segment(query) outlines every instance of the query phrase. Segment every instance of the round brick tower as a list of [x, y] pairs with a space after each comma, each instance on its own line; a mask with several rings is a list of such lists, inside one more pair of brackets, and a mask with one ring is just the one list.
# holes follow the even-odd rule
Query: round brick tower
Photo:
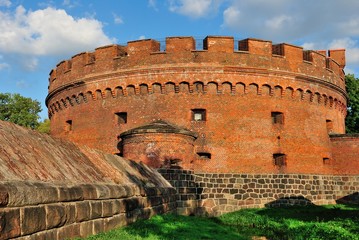
[[185, 167], [198, 171], [219, 172], [273, 173], [277, 172], [294, 173], [333, 173], [335, 164], [329, 133], [344, 134], [347, 97], [344, 80], [345, 50], [313, 51], [305, 51], [300, 47], [287, 44], [273, 45], [271, 41], [252, 39], [246, 39], [236, 42], [232, 37], [208, 36], [203, 41], [203, 49], [196, 49], [196, 43], [193, 37], [169, 37], [161, 48], [160, 43], [151, 39], [128, 42], [126, 46], [113, 45], [97, 48], [94, 52], [76, 54], [71, 60], [63, 61], [50, 73], [49, 92], [46, 101], [51, 121], [51, 134], [112, 153], [119, 153], [120, 134], [160, 119], [196, 133], [198, 137], [194, 142], [194, 159]]
[[173, 125], [163, 121], [154, 121], [152, 123], [129, 130], [120, 134], [121, 141], [120, 146], [121, 151], [126, 158], [141, 161], [156, 168], [182, 168], [186, 169], [191, 168], [192, 163], [196, 158], [194, 152], [194, 141], [198, 135], [190, 131]]

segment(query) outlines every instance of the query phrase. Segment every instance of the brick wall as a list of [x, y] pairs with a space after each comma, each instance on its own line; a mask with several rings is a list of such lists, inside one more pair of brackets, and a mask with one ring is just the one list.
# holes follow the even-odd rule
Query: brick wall
[[[323, 163], [323, 158], [331, 158], [331, 146], [326, 125], [326, 119], [333, 119], [333, 131], [344, 132], [344, 116], [338, 108], [312, 102], [308, 98], [303, 99], [298, 95], [289, 96], [257, 94], [257, 92], [245, 94], [190, 93], [186, 94], [181, 92], [172, 94], [164, 93], [151, 93], [144, 95], [108, 97], [95, 100], [91, 99], [85, 102], [64, 108], [51, 117], [52, 133], [57, 136], [110, 153], [119, 152], [117, 148], [119, 140], [118, 136], [123, 132], [149, 123], [154, 120], [161, 119], [196, 132], [199, 136], [195, 142], [195, 152], [209, 152], [213, 157], [208, 161], [199, 158], [193, 162], [192, 168], [197, 171], [222, 172], [230, 171], [237, 172], [263, 172], [272, 173], [277, 170], [273, 165], [273, 154], [279, 152], [287, 155], [287, 172], [318, 173], [332, 173], [332, 169]], [[192, 121], [192, 109], [206, 109], [206, 121]], [[282, 112], [284, 116], [284, 125], [272, 124], [271, 112]], [[127, 123], [118, 125], [116, 112], [127, 112]], [[65, 131], [65, 125], [67, 120], [72, 120], [72, 131]], [[203, 77], [196, 74], [194, 78]]]
[[333, 151], [333, 158], [331, 163], [335, 168], [337, 172], [344, 172], [344, 171], [348, 174], [357, 174], [359, 167], [359, 134], [332, 134], [330, 138]]
[[142, 187], [135, 185], [95, 184], [76, 184], [70, 185], [36, 182], [10, 181], [12, 182], [0, 182], [0, 240], [14, 238], [25, 240], [37, 239], [44, 239], [59, 240], [77, 237], [84, 237], [118, 227], [126, 225], [140, 219], [146, 219], [154, 215], [174, 211], [176, 207], [176, 198], [174, 188], [148, 187]]
[[[247, 39], [239, 43], [240, 49], [234, 49], [234, 39], [230, 37], [212, 37], [205, 38], [204, 49], [195, 49], [194, 38], [166, 38], [166, 51], [160, 51], [159, 43], [154, 40], [132, 41], [126, 46], [108, 46], [96, 49], [94, 53], [86, 53], [74, 56], [71, 60], [63, 61], [50, 73], [49, 94], [46, 100], [51, 120], [51, 134], [63, 138], [110, 153], [118, 153], [119, 134], [160, 119], [198, 133], [193, 154], [197, 158], [184, 168], [207, 172], [226, 172], [277, 173], [278, 169], [273, 164], [273, 154], [286, 154], [286, 169], [281, 169], [288, 173], [300, 173], [333, 174], [333, 166], [325, 165], [323, 159], [332, 159], [332, 151], [328, 132], [345, 133], [346, 96], [345, 83], [342, 75], [345, 62], [344, 50], [336, 51], [333, 58], [328, 58], [325, 52], [305, 51], [300, 47], [287, 44], [274, 45], [269, 41]], [[195, 109], [205, 110], [205, 121], [196, 121], [192, 118]], [[281, 112], [284, 116], [283, 124], [273, 124], [272, 112]], [[119, 122], [117, 117], [125, 113], [126, 121]], [[196, 154], [203, 153], [211, 158], [205, 160]], [[345, 174], [347, 169], [343, 168], [339, 174]], [[151, 166], [157, 167], [162, 164], [155, 163]]]
[[194, 141], [197, 137], [195, 133], [189, 131], [163, 121], [156, 121], [154, 122], [128, 131], [121, 134], [121, 152], [124, 158], [128, 159], [132, 159], [138, 162], [141, 162], [154, 168], [160, 168], [165, 166], [163, 165], [174, 165], [181, 166], [181, 168], [190, 168], [195, 157], [194, 149], [193, 145]]
[[238, 210], [242, 208], [272, 206], [270, 207], [293, 205], [303, 205], [314, 204], [318, 205], [327, 204], [334, 204], [338, 202], [354, 202], [359, 203], [359, 176], [308, 175], [304, 174], [245, 174], [223, 173], [198, 173], [186, 170], [166, 169], [157, 170], [177, 189], [177, 212], [186, 215], [196, 214], [201, 215], [217, 215]]

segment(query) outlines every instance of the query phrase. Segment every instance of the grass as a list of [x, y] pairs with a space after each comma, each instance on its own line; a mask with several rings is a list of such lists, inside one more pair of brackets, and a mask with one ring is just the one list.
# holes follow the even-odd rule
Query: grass
[[248, 209], [223, 215], [218, 218], [219, 224], [234, 226], [237, 232], [241, 232], [247, 236], [265, 236], [270, 239], [296, 239], [300, 240], [305, 239], [321, 239], [326, 240], [333, 239], [343, 239], [354, 240], [359, 239], [359, 206], [339, 205], [328, 205], [324, 206], [293, 207], [283, 208]]
[[180, 216], [172, 214], [160, 215], [154, 217], [148, 220], [141, 220], [129, 226], [96, 235], [86, 238], [88, 240], [131, 239], [146, 239], [150, 240], [165, 239], [234, 239], [238, 240], [245, 239], [252, 239], [253, 236], [264, 236], [268, 239], [301, 239], [322, 239], [359, 240], [359, 206], [355, 205], [351, 206], [347, 205], [327, 205], [325, 206], [293, 207], [283, 208], [245, 209], [236, 212], [230, 213], [214, 218], [208, 218], [188, 216]]

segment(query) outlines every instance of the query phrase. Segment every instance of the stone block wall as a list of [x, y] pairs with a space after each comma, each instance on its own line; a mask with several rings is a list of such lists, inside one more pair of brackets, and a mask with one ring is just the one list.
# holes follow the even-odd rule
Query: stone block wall
[[168, 180], [168, 181], [177, 191], [177, 213], [183, 215], [197, 215], [199, 205], [198, 205], [200, 197], [203, 191], [203, 189], [198, 182], [195, 181], [196, 176], [193, 171], [177, 169], [158, 169], [158, 172], [161, 173], [164, 178]]
[[247, 174], [197, 173], [188, 170], [166, 169], [159, 169], [159, 171], [177, 190], [177, 213], [187, 215], [217, 215], [238, 210], [242, 208], [258, 207], [262, 207], [266, 206], [273, 207], [293, 205], [307, 205], [314, 204], [318, 205], [327, 204], [334, 204], [338, 202], [352, 202], [359, 203], [359, 176], [344, 176], [322, 175], [296, 174]]
[[11, 182], [0, 182], [0, 240], [14, 238], [23, 240], [40, 239], [62, 240], [77, 237], [84, 237], [131, 223], [139, 219], [146, 219], [154, 215], [174, 211], [176, 207], [176, 202], [175, 189], [171, 188], [157, 187], [143, 187], [133, 184], [126, 185], [106, 184], [77, 184], [69, 185], [38, 182], [13, 181]]

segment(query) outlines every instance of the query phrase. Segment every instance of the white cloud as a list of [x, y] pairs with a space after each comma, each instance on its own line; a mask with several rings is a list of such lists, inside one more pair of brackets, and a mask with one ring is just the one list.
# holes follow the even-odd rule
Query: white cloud
[[[6, 69], [10, 69], [10, 65], [8, 63], [4, 62], [0, 62], [0, 71]], [[1, 54], [0, 57], [0, 61], [3, 61], [4, 58]]]
[[[93, 49], [102, 45], [113, 43], [114, 39], [107, 38], [102, 29], [102, 23], [94, 19], [88, 18], [83, 18], [75, 19], [63, 10], [50, 7], [44, 9], [33, 11], [26, 11], [25, 7], [20, 6], [13, 12], [4, 12], [0, 11], [0, 29], [2, 29], [0, 36], [0, 51], [7, 54], [12, 53], [24, 54], [36, 56], [41, 55], [70, 55], [79, 52]], [[34, 61], [31, 65], [34, 66]]]
[[358, 69], [359, 61], [359, 19], [358, 15], [359, 1], [355, 0], [348, 0], [340, 2], [336, 1], [318, 0], [314, 1], [306, 0], [299, 2], [295, 0], [253, 0], [249, 1], [237, 0], [228, 0], [223, 11], [223, 22], [222, 27], [224, 31], [229, 30], [235, 34], [239, 34], [245, 38], [251, 37], [274, 41], [272, 43], [285, 42], [300, 45], [305, 49], [313, 49], [311, 50], [345, 48], [347, 69]]
[[28, 82], [27, 82], [23, 80], [20, 80], [16, 82], [16, 86], [21, 89], [28, 88], [29, 86]]
[[0, 63], [0, 72], [1, 70], [10, 69], [10, 65], [6, 63]]
[[73, 8], [79, 5], [78, 1], [66, 0], [64, 0], [62, 4], [64, 6], [68, 8]]
[[265, 26], [272, 29], [278, 29], [283, 30], [286, 25], [288, 25], [292, 20], [293, 19], [289, 16], [285, 15], [279, 15], [281, 16], [276, 16], [267, 20], [265, 20]]
[[307, 41], [310, 39], [314, 41], [321, 41], [326, 38], [330, 40], [339, 36], [343, 36], [352, 35], [359, 36], [359, 18], [357, 12], [359, 5], [359, 1], [353, 0], [349, 0], [342, 2], [321, 0], [311, 1], [307, 0], [300, 2], [293, 0], [253, 0], [249, 1], [233, 0], [228, 0], [226, 9], [223, 13], [223, 23], [222, 27], [238, 33], [244, 33], [249, 37], [254, 37], [282, 42]]
[[25, 59], [24, 58], [21, 62], [24, 69], [28, 71], [32, 71], [36, 70], [37, 67], [39, 62], [38, 59], [39, 58], [33, 57], [29, 57]]
[[329, 44], [328, 48], [331, 49], [346, 49], [346, 60], [348, 65], [358, 65], [359, 63], [359, 50], [358, 41], [352, 39], [348, 37], [346, 38], [335, 39]]
[[208, 17], [208, 15], [211, 11], [215, 11], [219, 8], [218, 7], [222, 1], [220, 0], [169, 0], [170, 5], [169, 8], [170, 11], [178, 13], [193, 18]]
[[4, 6], [5, 7], [10, 7], [11, 5], [11, 1], [9, 0], [0, 0], [0, 7]]
[[224, 24], [224, 26], [228, 26], [228, 27], [232, 28], [241, 21], [240, 18], [241, 14], [239, 10], [239, 9], [235, 8], [237, 7], [232, 6], [228, 8], [223, 12]]
[[342, 34], [347, 34], [359, 36], [359, 18], [358, 16], [354, 16], [352, 17], [348, 17], [350, 18], [342, 22], [339, 22], [338, 27], [341, 30]]
[[316, 46], [316, 44], [312, 42], [307, 42], [301, 45], [303, 48], [303, 49], [307, 50], [311, 50], [318, 49]]
[[356, 74], [356, 71], [355, 70], [351, 68], [345, 67], [344, 70], [345, 70], [345, 74]]
[[123, 19], [119, 16], [115, 14], [113, 14], [114, 19], [114, 23], [117, 24], [123, 24], [124, 23]]
[[139, 40], [142, 40], [147, 38], [143, 35], [142, 34], [139, 38]]
[[152, 8], [156, 11], [158, 11], [156, 0], [148, 0], [148, 6]]
[[354, 40], [348, 37], [345, 38], [335, 39], [329, 44], [329, 48], [333, 49], [346, 48], [351, 48], [355, 46], [357, 41]]
[[348, 49], [346, 49], [346, 56], [347, 64], [350, 66], [355, 66], [353, 65], [358, 66], [359, 64], [359, 49], [357, 46], [356, 48]]

